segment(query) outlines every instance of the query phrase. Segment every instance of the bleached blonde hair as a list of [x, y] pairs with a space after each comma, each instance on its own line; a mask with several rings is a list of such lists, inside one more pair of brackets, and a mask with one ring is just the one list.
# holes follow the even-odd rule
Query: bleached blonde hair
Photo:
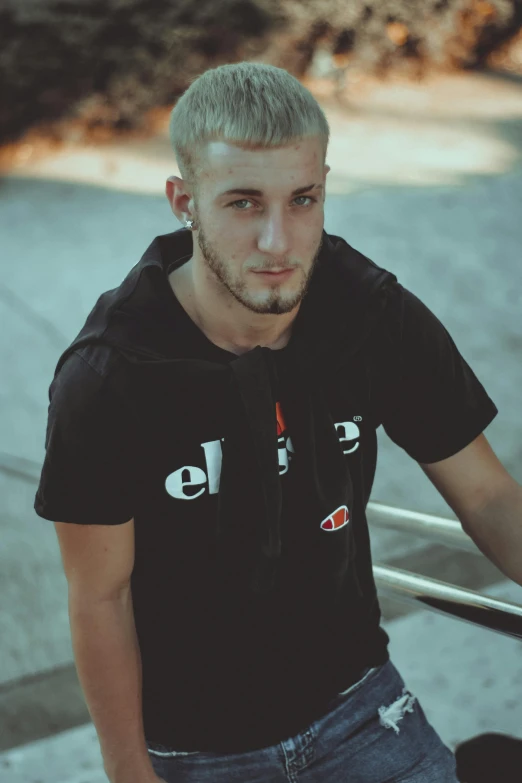
[[190, 185], [197, 201], [200, 174], [205, 165], [204, 154], [207, 143], [217, 141], [237, 144], [246, 149], [262, 149], [277, 148], [308, 137], [317, 136], [322, 143], [325, 163], [330, 134], [330, 128], [325, 115], [311, 92], [286, 70], [272, 65], [245, 61], [223, 65], [207, 70], [195, 78], [178, 100], [171, 113], [169, 127], [170, 138], [182, 179]]

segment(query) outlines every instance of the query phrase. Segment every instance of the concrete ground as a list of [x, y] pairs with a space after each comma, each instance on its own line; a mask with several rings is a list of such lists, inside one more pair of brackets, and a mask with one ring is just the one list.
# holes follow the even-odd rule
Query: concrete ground
[[[487, 732], [498, 732], [519, 736], [522, 723], [522, 700], [518, 697], [522, 686], [522, 659], [519, 641], [445, 616], [422, 610], [385, 623], [385, 627], [390, 636], [390, 656], [410, 691], [416, 698], [444, 743], [453, 751], [459, 743], [470, 737]], [[94, 725], [90, 722], [76, 728], [0, 753], [0, 778], [3, 783], [108, 783]], [[522, 586], [504, 581], [483, 591], [495, 598], [522, 603]]]
[[[49, 387], [58, 356], [78, 332], [100, 293], [119, 284], [155, 236], [179, 228], [163, 194], [166, 177], [178, 173], [165, 130], [154, 139], [66, 150], [39, 161], [31, 161], [31, 151], [21, 149], [19, 165], [0, 180], [0, 224], [4, 248], [0, 286], [0, 309], [5, 327], [0, 333], [1, 392], [0, 526], [0, 751], [87, 724], [89, 719], [75, 673], [68, 625], [66, 585], [53, 524], [37, 517], [32, 505], [43, 458]], [[423, 300], [443, 322], [500, 411], [485, 435], [509, 472], [522, 484], [522, 423], [519, 404], [522, 385], [522, 284], [520, 207], [522, 192], [522, 87], [515, 81], [484, 74], [433, 78], [423, 85], [402, 82], [353, 84], [344, 106], [334, 102], [320, 79], [311, 85], [331, 125], [325, 227], [398, 276], [399, 281]], [[485, 557], [450, 550], [391, 531], [372, 530], [370, 525], [374, 559], [477, 589], [503, 581], [503, 576]], [[455, 518], [418, 466], [380, 430], [380, 457], [371, 500]], [[435, 641], [442, 635], [458, 660], [465, 660], [461, 622], [444, 618], [445, 624], [432, 633]], [[384, 620], [396, 622], [395, 639], [408, 639], [409, 632], [399, 622], [413, 611], [408, 606], [382, 598]], [[499, 672], [514, 669], [516, 656], [507, 655], [501, 638], [490, 633], [489, 659]], [[427, 643], [421, 664], [430, 672], [435, 664]], [[500, 729], [521, 733], [520, 725], [508, 722]], [[498, 701], [493, 688], [483, 700]], [[413, 670], [406, 658], [404, 676]]]

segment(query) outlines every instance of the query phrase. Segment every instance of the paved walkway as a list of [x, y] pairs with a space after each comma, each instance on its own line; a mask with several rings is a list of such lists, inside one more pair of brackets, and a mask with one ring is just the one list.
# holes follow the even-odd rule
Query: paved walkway
[[[384, 625], [390, 636], [390, 654], [410, 690], [418, 699], [430, 721], [446, 744], [453, 750], [459, 742], [483, 732], [494, 731], [519, 736], [522, 723], [522, 701], [519, 697], [522, 686], [522, 660], [519, 641], [423, 609]], [[3, 783], [107, 783], [94, 724], [88, 724], [0, 754], [0, 778]], [[489, 595], [522, 604], [522, 587], [509, 582], [503, 582], [486, 591]]]
[[[62, 671], [74, 673], [68, 623], [66, 586], [53, 524], [36, 517], [33, 508], [35, 485], [43, 460], [49, 386], [58, 356], [77, 333], [101, 292], [118, 285], [154, 237], [178, 228], [164, 195], [165, 177], [178, 173], [165, 131], [152, 140], [65, 151], [38, 163], [27, 162], [0, 182], [0, 222], [3, 244], [0, 308], [4, 328], [0, 334], [0, 364], [6, 369], [1, 382], [0, 525], [0, 713], [9, 717], [0, 726], [3, 748], [23, 742], [27, 731], [51, 733], [85, 719], [85, 709], [70, 677], [62, 688], [38, 697], [38, 684]], [[522, 182], [520, 122], [522, 113], [522, 88], [517, 84], [472, 74], [433, 80], [424, 85], [353, 86], [349, 107], [334, 106], [318, 81], [314, 87], [332, 126], [324, 226], [397, 275], [401, 283], [418, 295], [441, 319], [501, 412], [485, 433], [510, 474], [522, 483], [522, 424], [520, 408], [522, 381], [522, 267], [520, 263]], [[379, 430], [380, 457], [372, 499], [408, 508], [454, 516], [419, 468]], [[425, 557], [427, 542], [396, 533], [372, 532], [374, 560]], [[483, 559], [483, 571], [495, 582], [495, 569]], [[468, 575], [465, 557], [459, 561], [462, 579]], [[38, 727], [30, 728], [32, 716], [40, 716]], [[32, 687], [20, 678], [35, 676]], [[16, 707], [23, 691], [23, 708]], [[442, 562], [438, 578], [445, 578]]]

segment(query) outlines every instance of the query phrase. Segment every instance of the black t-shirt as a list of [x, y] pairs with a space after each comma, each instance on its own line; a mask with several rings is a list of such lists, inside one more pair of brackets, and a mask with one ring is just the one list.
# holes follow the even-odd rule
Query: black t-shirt
[[[135, 562], [132, 578], [133, 603], [143, 669], [143, 708], [146, 739], [186, 750], [240, 751], [265, 746], [296, 733], [325, 711], [331, 698], [354, 682], [365, 667], [385, 663], [389, 638], [380, 625], [365, 512], [373, 483], [377, 458], [376, 430], [382, 425], [390, 438], [416, 461], [427, 463], [443, 460], [464, 448], [490, 424], [498, 410], [437, 317], [412, 293], [398, 284], [388, 302], [386, 358], [370, 342], [324, 384], [325, 399], [349, 470], [354, 492], [352, 519], [357, 555], [355, 566], [364, 597], [358, 604], [344, 587], [333, 593], [333, 578], [324, 580], [317, 566], [322, 550], [316, 545], [316, 531], [302, 531], [296, 499], [302, 491], [292, 470], [294, 448], [279, 393], [278, 376], [287, 350], [272, 351], [272, 393], [277, 409], [278, 461], [283, 500], [282, 529], [282, 577], [278, 593], [250, 603], [233, 625], [213, 616], [205, 577], [212, 565], [210, 543], [218, 507], [227, 393], [226, 384], [211, 389], [192, 380], [173, 383], [168, 365], [157, 364], [137, 373], [111, 345], [87, 345], [70, 355], [51, 385], [45, 459], [34, 508], [43, 519], [81, 524], [120, 524], [134, 518]], [[152, 278], [151, 296], [164, 303], [161, 319], [171, 355], [227, 364], [237, 357], [211, 343], [190, 319], [172, 292], [167, 276], [173, 265], [164, 264], [164, 275]], [[248, 501], [245, 497], [245, 547], [248, 543]], [[245, 470], [256, 470], [245, 453]]]

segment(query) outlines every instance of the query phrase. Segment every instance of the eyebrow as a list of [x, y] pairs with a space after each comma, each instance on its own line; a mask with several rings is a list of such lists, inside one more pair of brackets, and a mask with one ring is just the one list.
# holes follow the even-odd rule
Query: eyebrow
[[[217, 197], [220, 198], [226, 196], [235, 194], [257, 196], [259, 197], [264, 195], [262, 191], [257, 189], [239, 188], [233, 188], [222, 193]], [[305, 193], [313, 189], [324, 189], [322, 184], [313, 184], [296, 189], [291, 194], [291, 196], [297, 196]]]

